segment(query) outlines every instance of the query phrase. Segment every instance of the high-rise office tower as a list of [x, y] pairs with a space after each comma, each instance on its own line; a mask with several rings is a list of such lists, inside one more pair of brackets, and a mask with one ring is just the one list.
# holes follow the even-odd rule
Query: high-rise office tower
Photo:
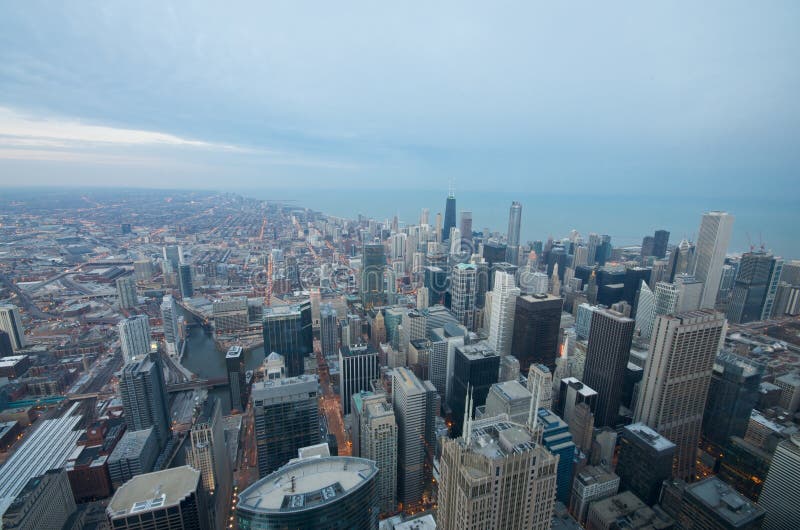
[[472, 255], [472, 230], [473, 232], [472, 223], [472, 211], [462, 211], [460, 214], [460, 222], [459, 229], [462, 241], [461, 248], [463, 252], [468, 252]]
[[596, 427], [615, 426], [618, 415], [626, 366], [628, 362], [635, 323], [633, 320], [608, 308], [593, 312], [591, 329], [589, 337], [584, 372], [584, 382], [599, 392], [595, 413], [595, 423]]
[[726, 445], [730, 436], [744, 437], [752, 410], [756, 406], [759, 395], [759, 389], [765, 366], [755, 361], [731, 353], [721, 352], [715, 360], [702, 425], [703, 438], [721, 447]]
[[540, 431], [497, 417], [474, 421], [468, 420], [462, 436], [456, 439], [444, 439], [441, 450], [438, 507], [436, 515], [437, 528], [441, 530], [459, 530], [469, 528], [488, 528], [549, 530], [557, 489], [557, 458], [540, 444]]
[[319, 458], [304, 458], [291, 463], [249, 486], [240, 493], [237, 508], [238, 529], [315, 529], [346, 530], [353, 529], [378, 530], [379, 502], [377, 483], [380, 471], [374, 462], [360, 458], [332, 456], [326, 456]]
[[718, 478], [713, 476], [691, 484], [685, 484], [675, 481], [665, 482], [661, 504], [666, 507], [663, 498], [669, 495], [667, 491], [671, 489], [682, 489], [679, 512], [674, 515], [677, 528], [717, 528], [727, 530], [760, 530], [764, 521], [764, 510], [759, 506], [741, 495], [729, 485]]
[[470, 330], [474, 330], [475, 318], [475, 301], [477, 274], [475, 265], [470, 263], [459, 263], [453, 268], [452, 275], [451, 293], [452, 297], [451, 304], [451, 309], [459, 322]]
[[230, 397], [230, 405], [232, 409], [245, 410], [247, 402], [246, 395], [246, 381], [244, 369], [244, 362], [243, 347], [236, 345], [232, 345], [227, 351], [225, 359]]
[[0, 357], [13, 356], [14, 350], [10, 336], [6, 331], [0, 330]]
[[116, 284], [117, 294], [120, 308], [125, 309], [130, 309], [136, 306], [137, 302], [136, 282], [133, 276], [127, 276], [116, 279]]
[[655, 309], [655, 315], [668, 315], [678, 313], [680, 291], [676, 283], [658, 282], [655, 287], [654, 295]]
[[159, 354], [153, 353], [125, 363], [119, 376], [119, 388], [123, 406], [125, 422], [129, 430], [141, 430], [153, 426], [159, 448], [163, 448], [171, 434], [168, 401], [162, 366]]
[[542, 445], [559, 458], [557, 470], [557, 488], [556, 497], [558, 501], [568, 505], [573, 475], [573, 468], [575, 457], [575, 444], [572, 439], [572, 435], [566, 422], [549, 410], [541, 408], [537, 412], [539, 424], [542, 428]]
[[110, 529], [141, 530], [160, 528], [166, 528], [180, 530], [210, 530], [212, 526], [208, 511], [207, 496], [202, 484], [200, 472], [187, 465], [151, 473], [135, 476], [117, 490], [106, 508]]
[[29, 479], [18, 495], [11, 501], [10, 505], [3, 507], [4, 512], [0, 517], [2, 527], [8, 530], [33, 530], [62, 528], [76, 509], [76, 504], [67, 474], [63, 469], [51, 469], [38, 476]]
[[553, 402], [552, 397], [553, 380], [552, 373], [546, 365], [538, 364], [532, 364], [529, 369], [527, 380], [527, 389], [532, 395], [534, 400], [538, 400], [538, 407], [544, 409], [551, 410]]
[[392, 401], [398, 429], [397, 461], [398, 469], [397, 500], [407, 506], [419, 502], [427, 485], [429, 474], [428, 464], [436, 443], [434, 418], [437, 412], [436, 408], [439, 401], [435, 388], [430, 381], [421, 381], [409, 369], [402, 367], [394, 370], [392, 384]]
[[435, 229], [436, 243], [442, 243], [443, 241], [442, 236], [444, 231], [443, 226], [442, 214], [438, 211], [435, 218]]
[[182, 252], [182, 248], [177, 245], [168, 245], [163, 247], [163, 259], [168, 262], [169, 262], [173, 271], [178, 270], [179, 265], [183, 262]]
[[704, 283], [703, 293], [700, 308], [713, 308], [716, 301], [725, 257], [732, 232], [734, 217], [726, 212], [713, 211], [703, 215], [700, 227], [696, 249], [693, 274], [697, 280]]
[[386, 265], [385, 249], [382, 243], [365, 243], [363, 247], [363, 262], [361, 274], [361, 294], [362, 302], [366, 308], [370, 308], [374, 306], [380, 306], [385, 303], [384, 280], [384, 276]]
[[593, 265], [598, 262], [598, 250], [601, 244], [601, 240], [599, 234], [594, 233], [590, 233], [589, 236], [587, 246], [587, 262], [589, 266]]
[[470, 413], [474, 413], [474, 408], [485, 405], [490, 387], [498, 381], [500, 358], [488, 345], [484, 340], [480, 342], [456, 346], [454, 359], [453, 380], [447, 398], [447, 402], [452, 412], [453, 423], [452, 432], [456, 435], [460, 434], [461, 426], [463, 422], [464, 406], [470, 396], [472, 407]]
[[727, 316], [730, 321], [736, 323], [744, 323], [767, 319], [771, 316], [775, 295], [783, 264], [783, 260], [763, 251], [743, 253], [733, 288]]
[[520, 296], [520, 289], [515, 286], [514, 276], [504, 271], [499, 270], [495, 272], [494, 287], [492, 295], [491, 315], [490, 313], [488, 343], [500, 356], [510, 355], [513, 335], [515, 310], [517, 297]]
[[337, 354], [337, 342], [338, 337], [337, 326], [337, 316], [336, 312], [330, 304], [325, 304], [321, 307], [320, 314], [320, 332], [322, 353], [326, 356], [332, 356]]
[[456, 200], [451, 189], [448, 195], [446, 203], [444, 222], [441, 233], [441, 241], [449, 240], [451, 229], [456, 227]]
[[429, 219], [430, 211], [428, 208], [424, 208], [421, 210], [420, 217], [420, 222], [419, 220], [420, 225], [428, 225], [429, 223]]
[[604, 467], [596, 466], [588, 466], [576, 474], [573, 484], [569, 507], [569, 511], [580, 524], [585, 525], [590, 503], [613, 496], [618, 492], [620, 480], [619, 476]]
[[519, 254], [522, 206], [519, 202], [513, 200], [509, 213], [509, 221], [507, 235], [507, 245], [506, 260], [512, 264], [517, 265], [519, 261]]
[[620, 479], [620, 489], [631, 491], [648, 505], [651, 506], [658, 502], [663, 482], [671, 477], [672, 467], [675, 451], [675, 445], [670, 441], [642, 423], [637, 423], [623, 427], [620, 439], [620, 447], [616, 472]]
[[759, 504], [766, 512], [763, 526], [763, 530], [792, 530], [797, 528], [798, 521], [800, 521], [800, 488], [798, 488], [798, 477], [800, 477], [800, 434], [793, 434], [789, 440], [785, 440], [778, 444], [772, 459], [768, 474], [761, 494], [759, 498]]
[[652, 255], [658, 258], [665, 258], [667, 249], [669, 240], [670, 232], [665, 230], [656, 230], [654, 234], [653, 251]]
[[557, 356], [559, 332], [563, 299], [549, 295], [526, 295], [517, 297], [514, 320], [511, 353], [519, 360], [521, 373], [526, 373], [531, 364], [540, 363], [548, 367], [551, 371], [555, 371], [555, 360]]
[[344, 416], [351, 413], [351, 397], [358, 392], [369, 390], [371, 382], [379, 376], [379, 364], [378, 351], [370, 344], [358, 344], [360, 345], [342, 346], [339, 352], [340, 382], [340, 395]]
[[488, 418], [502, 414], [506, 414], [510, 420], [517, 423], [524, 424], [528, 421], [532, 405], [531, 403], [532, 397], [531, 393], [516, 379], [512, 379], [493, 384], [490, 388], [489, 392], [486, 398], [486, 402], [481, 418]]
[[653, 256], [653, 252], [655, 241], [653, 236], [644, 236], [641, 247], [641, 255], [642, 263], [645, 264], [647, 263], [647, 257]]
[[635, 317], [635, 329], [640, 335], [642, 339], [649, 340], [652, 332], [653, 325], [655, 318], [655, 295], [644, 280], [642, 280], [640, 289], [637, 297], [637, 301]]
[[304, 373], [304, 357], [313, 351], [313, 332], [310, 301], [299, 304], [264, 308], [263, 323], [264, 351], [278, 353], [284, 356], [286, 361], [287, 374], [290, 378]]
[[380, 472], [377, 481], [377, 486], [380, 510], [383, 514], [395, 512], [397, 505], [397, 464], [398, 438], [397, 423], [392, 405], [383, 400], [367, 403], [360, 422], [360, 449], [359, 456], [366, 458], [375, 462]]
[[147, 355], [150, 351], [151, 333], [148, 316], [142, 315], [138, 315], [120, 321], [117, 327], [120, 339], [120, 343], [124, 361], [129, 362]]
[[701, 432], [702, 418], [715, 360], [725, 335], [726, 321], [722, 315], [709, 310], [702, 310], [674, 315], [658, 315], [654, 326], [653, 335], [636, 406], [635, 421], [643, 422], [673, 442], [677, 446], [673, 469], [673, 476], [684, 480], [693, 477], [697, 450]]
[[15, 305], [9, 304], [0, 304], [0, 330], [5, 331], [9, 337], [14, 351], [20, 350], [26, 346], [26, 342], [24, 334], [24, 330], [18, 309]]
[[232, 475], [230, 457], [225, 442], [225, 434], [220, 401], [211, 395], [204, 403], [196, 420], [190, 431], [190, 444], [186, 451], [186, 461], [188, 465], [201, 472], [201, 481], [205, 490], [209, 494], [216, 528], [224, 528], [227, 518], [231, 495], [232, 485]]
[[149, 259], [143, 259], [134, 261], [134, 274], [136, 281], [145, 283], [152, 281], [153, 271], [153, 262]]
[[318, 380], [316, 375], [301, 375], [301, 376], [257, 382], [252, 385], [251, 399], [252, 399], [259, 477], [267, 476], [297, 456], [299, 448], [318, 444], [321, 436], [317, 398], [318, 394]]
[[162, 318], [165, 341], [168, 353], [173, 355], [178, 353], [179, 336], [178, 317], [178, 310], [177, 305], [172, 295], [165, 295], [163, 299], [160, 307]]
[[781, 389], [778, 405], [792, 414], [800, 408], [800, 373], [794, 372], [790, 372], [775, 379], [774, 384]]
[[182, 298], [191, 298], [194, 293], [192, 271], [192, 266], [189, 264], [182, 264], [178, 267], [180, 290]]

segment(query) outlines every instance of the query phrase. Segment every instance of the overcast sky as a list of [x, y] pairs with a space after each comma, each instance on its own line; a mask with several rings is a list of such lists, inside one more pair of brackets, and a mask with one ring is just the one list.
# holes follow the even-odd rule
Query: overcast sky
[[241, 2], [39, 2], [0, 2], [0, 185], [78, 184], [210, 188], [326, 187], [445, 188], [452, 177], [460, 190], [504, 187], [511, 190], [684, 193], [745, 195], [800, 192], [800, 1], [535, 2], [254, 2], [248, 6]]

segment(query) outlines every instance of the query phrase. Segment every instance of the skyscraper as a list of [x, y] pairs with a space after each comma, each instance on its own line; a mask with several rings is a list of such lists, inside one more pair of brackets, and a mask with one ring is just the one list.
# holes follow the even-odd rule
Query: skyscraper
[[379, 470], [374, 462], [361, 458], [329, 456], [318, 458], [304, 458], [287, 465], [252, 484], [240, 493], [237, 507], [238, 529], [315, 529], [344, 530], [355, 529], [378, 530], [379, 502], [377, 483]]
[[168, 400], [161, 361], [159, 354], [153, 353], [126, 363], [120, 372], [119, 387], [123, 406], [125, 422], [129, 430], [141, 430], [153, 426], [159, 448], [163, 448], [171, 434], [169, 419]]
[[666, 255], [669, 240], [670, 232], [665, 230], [656, 230], [654, 234], [653, 251], [652, 255], [658, 258], [662, 258], [663, 259]]
[[637, 423], [623, 427], [620, 439], [620, 448], [616, 472], [620, 478], [620, 489], [631, 491], [648, 505], [651, 506], [658, 502], [663, 482], [671, 477], [675, 449], [675, 445], [670, 441], [642, 423]]
[[476, 284], [477, 278], [475, 265], [470, 263], [459, 263], [453, 269], [452, 274], [451, 295], [452, 293], [451, 309], [459, 322], [470, 330], [474, 330], [475, 326], [475, 306]]
[[488, 344], [501, 356], [509, 355], [511, 351], [516, 303], [516, 299], [520, 294], [520, 289], [515, 286], [514, 276], [504, 271], [498, 270], [495, 275], [490, 318]]
[[594, 413], [594, 420], [597, 427], [612, 427], [616, 425], [620, 402], [622, 398], [622, 388], [633, 338], [634, 321], [627, 317], [610, 309], [601, 309], [592, 313], [592, 323], [586, 355], [586, 363], [583, 373], [583, 381], [597, 391], [597, 406]]
[[461, 251], [466, 252], [473, 253], [472, 242], [472, 211], [462, 211], [460, 214], [460, 222], [459, 229], [461, 236], [462, 243], [461, 244]]
[[551, 371], [555, 371], [555, 361], [558, 354], [558, 341], [563, 299], [549, 295], [525, 295], [517, 297], [516, 303], [511, 353], [520, 361], [520, 371], [526, 374], [531, 364], [538, 363], [543, 364], [548, 367]]
[[728, 319], [735, 323], [743, 323], [770, 318], [783, 263], [780, 258], [776, 258], [771, 254], [763, 251], [743, 253], [734, 284], [727, 314]]
[[640, 289], [637, 297], [637, 301], [635, 317], [635, 329], [640, 335], [642, 339], [649, 340], [652, 332], [653, 325], [655, 318], [655, 298], [654, 294], [646, 282], [642, 279]]
[[655, 322], [649, 355], [647, 359], [636, 408], [635, 421], [645, 423], [675, 444], [677, 449], [673, 467], [673, 476], [684, 480], [693, 478], [697, 450], [700, 437], [703, 414], [714, 362], [725, 334], [726, 322], [722, 315], [709, 310], [703, 310], [673, 315], [659, 315]]
[[24, 331], [18, 308], [14, 305], [10, 304], [0, 304], [0, 330], [5, 331], [9, 337], [14, 351], [20, 350], [26, 346]]
[[225, 442], [225, 434], [221, 411], [221, 404], [217, 398], [209, 396], [203, 405], [197, 418], [191, 429], [189, 446], [186, 451], [186, 463], [201, 472], [201, 480], [204, 488], [211, 498], [211, 505], [216, 528], [224, 528], [230, 503], [232, 484], [232, 475], [230, 457]]
[[519, 253], [522, 205], [518, 201], [513, 201], [509, 213], [509, 221], [507, 235], [507, 245], [506, 260], [512, 264], [517, 265], [519, 261]]
[[379, 366], [378, 351], [369, 344], [359, 344], [361, 345], [341, 346], [339, 353], [340, 381], [340, 393], [343, 416], [351, 413], [351, 397], [358, 392], [369, 390], [371, 382], [379, 376]]
[[438, 401], [435, 387], [428, 381], [421, 381], [409, 369], [402, 367], [394, 370], [392, 384], [392, 402], [397, 423], [398, 433], [397, 455], [398, 475], [397, 500], [405, 505], [414, 504], [420, 500], [427, 484], [429, 472], [426, 468], [427, 454], [431, 453], [435, 444], [434, 425], [435, 405]]
[[136, 306], [137, 302], [136, 282], [133, 276], [124, 276], [116, 280], [116, 286], [119, 303], [119, 307], [123, 309], [130, 309]]
[[179, 530], [211, 530], [211, 522], [207, 508], [207, 497], [201, 481], [201, 473], [188, 465], [135, 476], [116, 491], [106, 509], [110, 529], [141, 530], [159, 528], [167, 528]]
[[365, 404], [365, 409], [360, 422], [360, 452], [359, 456], [374, 461], [380, 471], [377, 481], [377, 486], [380, 509], [382, 513], [390, 513], [395, 511], [397, 506], [397, 465], [398, 437], [397, 424], [392, 406], [384, 400]]
[[538, 400], [538, 407], [551, 410], [553, 402], [552, 397], [553, 381], [552, 372], [545, 365], [539, 364], [532, 364], [529, 369], [527, 380], [527, 388], [534, 400]]
[[150, 351], [151, 335], [148, 316], [143, 315], [138, 315], [120, 321], [117, 327], [120, 339], [120, 344], [124, 361], [129, 362], [133, 360], [147, 355]]
[[322, 353], [326, 356], [332, 356], [337, 354], [337, 340], [338, 336], [337, 329], [337, 315], [331, 304], [325, 304], [321, 307], [320, 314], [320, 332]]
[[302, 376], [256, 382], [252, 387], [252, 399], [259, 477], [264, 477], [281, 467], [297, 456], [299, 448], [318, 444], [321, 436], [317, 398], [318, 392], [318, 378], [314, 375], [300, 375]]
[[759, 498], [759, 503], [766, 511], [763, 527], [764, 530], [795, 530], [800, 519], [800, 488], [798, 488], [798, 478], [800, 474], [800, 434], [793, 434], [789, 440], [782, 441], [776, 448], [762, 492]]
[[313, 332], [310, 301], [299, 304], [264, 308], [263, 323], [264, 351], [278, 353], [284, 356], [286, 361], [287, 376], [292, 377], [300, 375], [304, 372], [304, 357], [313, 351]]
[[240, 411], [244, 411], [246, 407], [246, 380], [244, 370], [244, 364], [243, 347], [236, 345], [232, 345], [228, 350], [225, 358], [226, 368], [230, 398], [230, 405], [232, 409], [236, 409]]
[[549, 530], [557, 489], [557, 458], [538, 442], [540, 434], [536, 430], [532, 431], [526, 426], [510, 422], [501, 416], [482, 420], [468, 421], [461, 438], [443, 440], [440, 463], [439, 504], [436, 516], [437, 528], [441, 530], [461, 530], [469, 528], [480, 528]]
[[703, 215], [696, 247], [694, 267], [694, 275], [697, 280], [704, 283], [703, 293], [700, 308], [714, 308], [720, 283], [725, 256], [732, 232], [734, 217], [726, 212], [713, 211]]
[[444, 241], [449, 240], [451, 229], [456, 227], [456, 200], [452, 191], [450, 191], [447, 198], [446, 203], [444, 222], [441, 234], [441, 240]]
[[182, 264], [178, 267], [180, 290], [182, 298], [191, 298], [194, 293], [192, 272], [192, 268], [190, 264]]
[[759, 394], [759, 387], [765, 367], [756, 361], [727, 352], [721, 352], [714, 361], [707, 402], [703, 416], [702, 430], [704, 439], [721, 447], [725, 445], [731, 436], [744, 437], [751, 413], [758, 400]]
[[178, 353], [179, 336], [178, 317], [178, 310], [177, 305], [172, 295], [164, 295], [160, 308], [161, 312], [163, 325], [165, 343], [166, 343], [167, 352], [173, 355]]
[[558, 501], [568, 505], [573, 475], [573, 466], [575, 458], [575, 444], [572, 439], [572, 435], [566, 422], [549, 410], [540, 408], [537, 413], [539, 422], [542, 428], [542, 444], [553, 454], [559, 456], [557, 471], [557, 486], [556, 497]]
[[4, 513], [0, 516], [2, 527], [8, 530], [32, 530], [56, 528], [62, 528], [76, 509], [76, 505], [66, 472], [62, 469], [51, 469], [40, 475], [29, 479], [25, 485], [9, 506], [3, 508]]
[[464, 407], [470, 395], [471, 397], [472, 409], [469, 413], [473, 413], [475, 408], [485, 404], [490, 388], [498, 380], [500, 357], [488, 345], [484, 340], [480, 342], [456, 346], [454, 361], [453, 378], [447, 398], [447, 402], [452, 412], [453, 423], [452, 432], [456, 435], [460, 434], [461, 425], [463, 421]]
[[362, 302], [366, 308], [370, 308], [374, 306], [380, 306], [385, 303], [384, 276], [386, 265], [385, 249], [382, 243], [365, 243], [363, 247], [363, 262], [361, 274], [361, 292]]

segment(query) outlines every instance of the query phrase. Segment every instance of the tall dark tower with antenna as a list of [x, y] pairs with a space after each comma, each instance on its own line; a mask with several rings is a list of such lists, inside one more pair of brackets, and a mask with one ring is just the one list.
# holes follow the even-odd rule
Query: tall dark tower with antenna
[[456, 202], [452, 185], [451, 183], [446, 203], [444, 222], [442, 229], [442, 241], [449, 240], [451, 229], [456, 226]]

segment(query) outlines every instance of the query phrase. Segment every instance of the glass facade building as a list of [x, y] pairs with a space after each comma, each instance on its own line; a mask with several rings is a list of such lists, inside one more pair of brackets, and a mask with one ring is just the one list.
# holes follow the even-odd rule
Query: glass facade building
[[304, 459], [288, 465], [251, 485], [240, 494], [237, 508], [238, 528], [242, 530], [270, 530], [302, 528], [331, 529], [338, 530], [355, 529], [377, 530], [379, 513], [376, 481], [378, 474], [378, 467], [372, 460], [350, 457], [324, 457]]

